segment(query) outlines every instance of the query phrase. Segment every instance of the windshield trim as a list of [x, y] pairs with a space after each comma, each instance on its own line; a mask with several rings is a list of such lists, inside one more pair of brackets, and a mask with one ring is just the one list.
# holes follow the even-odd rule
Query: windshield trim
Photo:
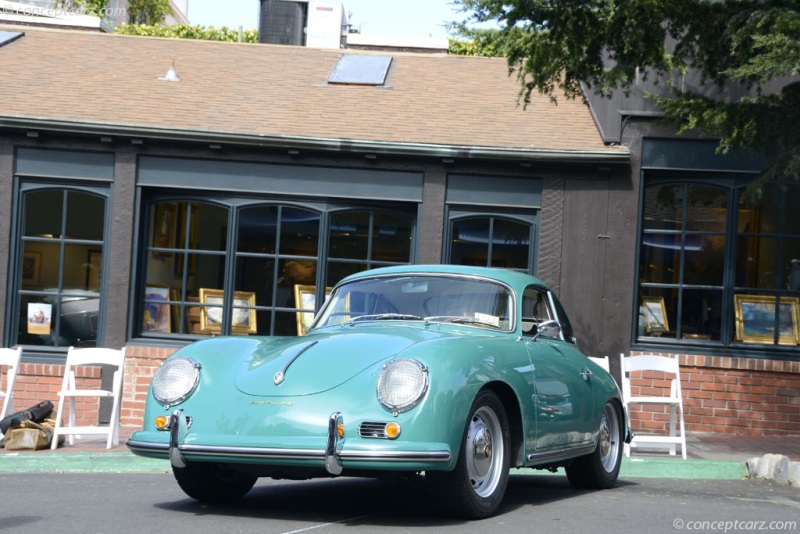
[[[498, 333], [514, 333], [517, 329], [517, 293], [510, 284], [498, 279], [481, 275], [461, 273], [418, 271], [409, 271], [394, 273], [384, 273], [348, 279], [335, 285], [331, 293], [331, 298], [326, 299], [325, 303], [315, 317], [308, 330], [309, 332], [318, 328], [327, 328], [318, 326], [319, 319], [324, 316], [327, 308], [332, 305], [334, 300], [333, 296], [343, 287], [349, 284], [386, 278], [406, 278], [415, 277], [438, 278], [453, 278], [492, 283], [500, 286], [507, 290], [511, 298], [511, 314], [509, 320], [509, 327], [506, 329], [494, 328], [477, 324], [460, 324], [456, 326], [465, 326]], [[444, 324], [446, 323], [425, 320], [424, 324]], [[351, 324], [347, 322], [341, 324]]]

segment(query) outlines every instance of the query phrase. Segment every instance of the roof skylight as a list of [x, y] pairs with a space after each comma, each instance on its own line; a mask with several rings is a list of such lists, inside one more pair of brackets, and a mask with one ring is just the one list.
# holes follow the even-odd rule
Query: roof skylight
[[0, 30], [0, 47], [10, 43], [19, 38], [25, 34], [22, 32], [16, 32], [4, 31]]
[[384, 56], [349, 54], [344, 54], [340, 58], [337, 64], [327, 81], [332, 84], [376, 85], [384, 85], [388, 71], [392, 61], [392, 56]]

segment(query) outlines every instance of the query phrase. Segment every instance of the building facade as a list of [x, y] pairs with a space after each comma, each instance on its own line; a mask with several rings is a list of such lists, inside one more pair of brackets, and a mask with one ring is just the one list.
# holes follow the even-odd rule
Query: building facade
[[[793, 257], [797, 234], [791, 209], [768, 207], [753, 216], [753, 226], [740, 229], [739, 191], [754, 171], [714, 156], [712, 144], [678, 147], [648, 134], [617, 144], [605, 142], [585, 103], [534, 98], [526, 108], [517, 105], [518, 87], [504, 60], [421, 54], [354, 53], [297, 47], [171, 40], [0, 27], [0, 69], [8, 74], [0, 114], [0, 253], [8, 260], [0, 263], [0, 323], [4, 345], [24, 347], [16, 394], [18, 406], [56, 397], [67, 346], [128, 346], [122, 409], [123, 426], [140, 426], [150, 377], [166, 356], [197, 339], [213, 335], [300, 335], [329, 288], [347, 274], [374, 267], [411, 263], [455, 263], [513, 268], [539, 276], [557, 291], [570, 314], [582, 351], [595, 357], [643, 350], [679, 354], [687, 370], [688, 431], [800, 432], [799, 360], [783, 331], [772, 339], [736, 339], [736, 295], [765, 269], [738, 277], [736, 242], [751, 242], [761, 261], [780, 250], [774, 262], [779, 281], [751, 292], [791, 303], [794, 289], [785, 289], [782, 266]], [[661, 425], [662, 415], [641, 413], [638, 424]], [[639, 313], [659, 313], [663, 323], [639, 320]], [[721, 273], [717, 257], [691, 255], [723, 250]], [[732, 425], [752, 413], [749, 425]], [[97, 406], [84, 407], [93, 418]], [[101, 373], [83, 379], [105, 380]]]

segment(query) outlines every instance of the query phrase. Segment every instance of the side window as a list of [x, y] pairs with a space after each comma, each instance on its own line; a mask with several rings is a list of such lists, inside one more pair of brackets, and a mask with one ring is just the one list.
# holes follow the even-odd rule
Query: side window
[[532, 334], [536, 332], [536, 327], [543, 322], [549, 320], [553, 319], [553, 315], [548, 305], [548, 301], [547, 294], [540, 289], [533, 286], [526, 288], [523, 294], [522, 305], [522, 328], [523, 334]]
[[577, 341], [574, 332], [573, 328], [563, 307], [559, 300], [551, 293], [554, 305], [562, 331], [562, 335], [566, 341], [577, 345]]

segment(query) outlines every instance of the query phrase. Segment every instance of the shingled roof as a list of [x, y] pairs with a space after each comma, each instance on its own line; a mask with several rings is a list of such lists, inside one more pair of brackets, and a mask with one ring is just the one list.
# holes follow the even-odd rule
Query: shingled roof
[[[537, 94], [525, 110], [518, 102], [519, 85], [504, 59], [440, 55], [395, 53], [384, 86], [334, 85], [326, 81], [344, 51], [283, 46], [137, 37], [54, 30], [4, 27], [6, 31], [24, 31], [25, 35], [0, 48], [3, 96], [0, 100], [0, 125], [130, 133], [168, 137], [185, 137], [270, 143], [373, 144], [398, 148], [423, 146], [430, 150], [510, 152], [518, 156], [549, 154], [567, 156], [627, 157], [627, 148], [605, 146], [586, 104], [559, 98], [558, 105]], [[180, 82], [159, 81], [173, 62]]]

